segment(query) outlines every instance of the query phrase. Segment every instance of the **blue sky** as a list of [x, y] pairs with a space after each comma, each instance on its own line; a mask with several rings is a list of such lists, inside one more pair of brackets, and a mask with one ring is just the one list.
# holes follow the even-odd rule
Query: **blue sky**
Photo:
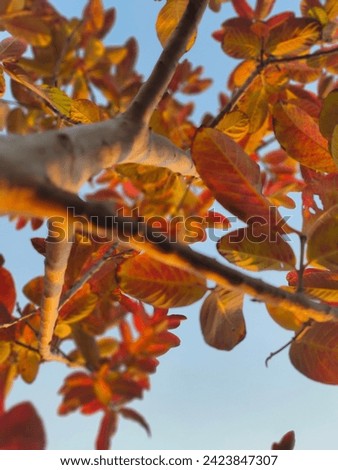
[[[266, 449], [290, 429], [296, 430], [297, 449], [338, 449], [337, 426], [338, 421], [337, 392], [335, 387], [322, 385], [305, 378], [291, 366], [286, 350], [274, 358], [267, 369], [264, 363], [267, 356], [290, 339], [291, 334], [277, 326], [270, 318], [263, 306], [248, 299], [244, 308], [247, 325], [247, 337], [233, 352], [222, 352], [212, 349], [203, 342], [199, 325], [199, 303], [187, 308], [175, 309], [175, 313], [184, 313], [189, 319], [176, 331], [183, 344], [163, 357], [157, 372], [152, 379], [152, 387], [143, 400], [132, 405], [145, 416], [151, 426], [152, 438], [148, 438], [140, 427], [133, 423], [121, 421], [119, 431], [113, 442], [114, 449]], [[25, 400], [33, 401], [45, 422], [49, 449], [92, 449], [100, 415], [89, 417], [74, 413], [66, 417], [57, 417], [56, 410], [61, 398], [55, 392], [60, 388], [65, 372], [64, 366], [57, 364], [42, 365], [37, 381], [28, 386], [18, 379], [8, 400], [7, 406]], [[156, 37], [154, 25], [157, 13], [164, 3], [151, 0], [104, 0], [105, 6], [117, 8], [117, 22], [107, 41], [112, 44], [120, 44], [133, 34], [140, 43], [138, 70], [147, 76], [161, 49]], [[208, 11], [200, 27], [198, 40], [188, 57], [194, 65], [205, 65], [205, 76], [215, 79], [213, 87], [198, 98], [195, 115], [197, 119], [205, 112], [217, 110], [217, 93], [225, 90], [226, 79], [235, 62], [230, 60], [221, 52], [219, 44], [209, 37], [225, 19], [234, 14], [230, 5], [225, 4], [218, 15]], [[43, 259], [31, 249], [29, 237], [45, 234], [45, 229], [33, 234], [26, 228], [18, 233], [6, 218], [0, 218], [0, 251], [5, 257], [7, 267], [14, 273], [19, 291], [29, 279], [42, 273]], [[66, 15], [74, 15], [81, 11], [86, 2], [82, 0], [67, 1], [55, 0], [50, 2]], [[274, 12], [298, 7], [299, 2], [278, 0]], [[279, 276], [269, 273], [262, 277], [276, 284], [284, 284], [284, 273]], [[197, 246], [212, 256], [216, 255], [211, 244]], [[295, 226], [298, 220], [295, 214], [293, 218]], [[24, 304], [24, 297], [20, 295], [20, 302]]]

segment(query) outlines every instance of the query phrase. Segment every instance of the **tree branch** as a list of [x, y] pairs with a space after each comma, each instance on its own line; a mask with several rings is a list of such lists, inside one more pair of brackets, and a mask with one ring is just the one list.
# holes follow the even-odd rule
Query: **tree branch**
[[254, 70], [241, 87], [239, 87], [233, 95], [230, 100], [215, 118], [211, 122], [208, 127], [216, 127], [226, 114], [233, 110], [233, 109], [242, 96], [247, 90], [250, 85], [253, 81], [264, 69], [270, 65], [275, 64], [287, 63], [297, 61], [310, 59], [323, 56], [330, 55], [338, 52], [338, 47], [327, 49], [321, 50], [311, 53], [299, 56], [295, 56], [287, 57], [280, 58], [270, 57], [264, 60], [257, 64], [257, 68]]
[[173, 76], [179, 60], [186, 51], [189, 40], [193, 34], [203, 14], [208, 3], [208, 0], [190, 0], [186, 9], [178, 25], [169, 40], [159, 58], [151, 74], [136, 96], [125, 114], [131, 118], [148, 125], [152, 114], [166, 90]]

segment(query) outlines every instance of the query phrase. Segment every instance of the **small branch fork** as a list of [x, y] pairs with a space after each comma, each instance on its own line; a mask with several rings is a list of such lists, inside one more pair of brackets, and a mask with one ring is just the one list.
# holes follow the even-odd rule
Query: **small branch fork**
[[304, 60], [325, 56], [333, 54], [338, 53], [338, 47], [316, 51], [315, 52], [299, 56], [288, 57], [278, 58], [270, 57], [258, 63], [256, 68], [247, 79], [242, 86], [238, 88], [234, 94], [231, 99], [214, 119], [210, 122], [209, 127], [216, 127], [226, 114], [232, 111], [240, 99], [257, 76], [261, 74], [263, 70], [269, 66], [269, 65], [286, 63]]

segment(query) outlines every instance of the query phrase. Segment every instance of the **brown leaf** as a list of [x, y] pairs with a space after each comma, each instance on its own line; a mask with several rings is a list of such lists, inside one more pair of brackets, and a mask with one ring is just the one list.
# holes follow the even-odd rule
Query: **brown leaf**
[[200, 314], [200, 322], [203, 336], [207, 344], [217, 349], [230, 351], [240, 342], [245, 338], [246, 330], [242, 309], [243, 297], [241, 293], [230, 291], [220, 288], [216, 288], [205, 300], [202, 306]]
[[21, 55], [25, 52], [27, 48], [27, 43], [19, 39], [13, 37], [9, 37], [4, 39], [0, 43], [0, 61], [9, 60], [15, 60], [21, 57]]
[[102, 419], [100, 425], [98, 434], [96, 440], [96, 444], [95, 448], [98, 450], [108, 450], [110, 447], [110, 441], [112, 436], [116, 433], [118, 421], [118, 416], [116, 412], [112, 410], [107, 410]]

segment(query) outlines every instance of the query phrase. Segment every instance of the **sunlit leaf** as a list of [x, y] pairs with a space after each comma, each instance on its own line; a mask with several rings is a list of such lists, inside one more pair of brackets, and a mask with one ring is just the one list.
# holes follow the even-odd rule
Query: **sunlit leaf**
[[295, 368], [300, 372], [309, 378], [318, 382], [327, 384], [338, 385], [338, 323], [334, 321], [326, 323], [315, 323], [305, 330], [291, 345], [289, 353], [290, 359]]
[[40, 306], [42, 298], [43, 290], [43, 278], [42, 276], [38, 276], [27, 283], [23, 288], [23, 292], [28, 299], [36, 305]]
[[[303, 286], [306, 293], [312, 296], [317, 297], [326, 302], [338, 302], [338, 271], [330, 271], [312, 268], [304, 269], [303, 278]], [[290, 286], [298, 286], [298, 278], [297, 271], [292, 271], [286, 276]]]
[[268, 116], [268, 94], [266, 89], [264, 77], [260, 75], [255, 78], [237, 103], [238, 107], [249, 119], [249, 132], [253, 133], [261, 129]]
[[[284, 328], [288, 330], [292, 330], [297, 331], [306, 323], [310, 320], [314, 320], [319, 323], [324, 322], [322, 323], [330, 322], [333, 317], [323, 312], [315, 312], [311, 310], [300, 308], [295, 304], [291, 307], [289, 302], [285, 302], [281, 300], [278, 305], [266, 304], [268, 312], [274, 321]], [[290, 292], [295, 292], [295, 288], [288, 286], [284, 286], [280, 288]]]
[[5, 363], [9, 356], [11, 352], [11, 346], [9, 342], [5, 341], [0, 341], [0, 364], [1, 364]]
[[230, 137], [237, 142], [241, 140], [247, 133], [249, 128], [249, 120], [247, 116], [241, 111], [236, 110], [226, 114], [217, 125], [216, 128], [224, 133]]
[[225, 257], [228, 261], [241, 267], [252, 271], [269, 270], [286, 270], [295, 265], [296, 259], [293, 251], [289, 244], [283, 239], [277, 235], [265, 233], [261, 231], [256, 232], [255, 226], [239, 229], [224, 236], [218, 241], [217, 248], [220, 254]]
[[29, 384], [33, 382], [37, 376], [41, 359], [39, 353], [34, 351], [29, 350], [24, 348], [20, 348], [20, 353], [18, 359], [19, 359], [18, 366], [18, 371], [24, 381]]
[[323, 266], [330, 269], [337, 270], [338, 266], [338, 205], [335, 205], [325, 212], [317, 219], [308, 235], [307, 258], [310, 263], [316, 266]]
[[69, 116], [72, 120], [80, 123], [87, 124], [101, 121], [101, 113], [100, 109], [96, 104], [89, 100], [85, 99], [78, 99], [76, 100], [72, 100], [69, 112]]
[[[328, 172], [336, 172], [337, 168], [328, 150], [328, 145], [327, 141], [321, 134], [318, 126], [314, 119], [302, 109], [291, 103], [278, 103], [273, 107], [274, 125], [275, 134], [279, 142], [289, 155], [303, 165], [319, 171]], [[289, 138], [292, 134], [292, 139]]]
[[60, 312], [60, 319], [64, 322], [68, 324], [76, 323], [89, 315], [94, 309], [98, 300], [98, 296], [92, 293], [88, 284], [85, 284], [82, 289], [75, 293], [72, 297], [62, 308]]
[[51, 32], [49, 28], [42, 20], [37, 17], [29, 16], [26, 15], [22, 17], [18, 16], [14, 16], [5, 20], [0, 20], [0, 23], [2, 23], [8, 32], [14, 36], [23, 39], [33, 46], [47, 46], [51, 41]]
[[213, 193], [217, 201], [219, 202], [227, 209], [242, 220], [252, 222], [259, 220], [268, 224], [271, 218], [268, 201], [261, 193], [260, 171], [259, 167], [242, 149], [242, 148], [231, 139], [217, 130], [209, 128], [203, 128], [197, 132], [192, 149], [192, 156], [198, 172], [206, 185]]
[[41, 450], [45, 448], [46, 442], [45, 434], [42, 422], [40, 418], [32, 404], [28, 402], [23, 402], [17, 405], [16, 405], [2, 415], [0, 417], [0, 450]]
[[244, 18], [232, 18], [223, 23], [223, 33], [224, 35], [222, 44], [222, 48], [226, 54], [227, 54], [231, 57], [239, 59], [250, 59], [259, 57], [261, 49], [261, 42], [259, 37], [251, 30], [252, 22], [250, 19]]
[[295, 55], [307, 50], [311, 46], [320, 38], [321, 32], [321, 26], [318, 21], [308, 18], [302, 18], [290, 17], [285, 21], [270, 30], [270, 33], [265, 45], [265, 52], [272, 55], [277, 56]]
[[204, 301], [200, 314], [200, 322], [203, 336], [207, 344], [217, 349], [230, 351], [240, 342], [244, 339], [246, 332], [245, 322], [242, 310], [243, 298], [243, 294], [236, 292], [227, 290], [220, 288], [216, 288]]
[[[157, 35], [163, 47], [164, 47], [178, 24], [186, 9], [188, 4], [188, 0], [168, 0], [164, 6], [160, 11], [156, 23], [156, 29]], [[187, 48], [188, 51], [191, 48], [195, 41], [196, 35], [196, 31], [189, 41]]]
[[204, 279], [181, 269], [167, 265], [156, 260], [145, 254], [141, 254], [127, 260], [120, 265], [118, 272], [118, 281], [121, 289], [126, 293], [138, 299], [158, 307], [167, 308], [175, 307], [192, 304], [201, 298], [206, 292], [206, 287]]

